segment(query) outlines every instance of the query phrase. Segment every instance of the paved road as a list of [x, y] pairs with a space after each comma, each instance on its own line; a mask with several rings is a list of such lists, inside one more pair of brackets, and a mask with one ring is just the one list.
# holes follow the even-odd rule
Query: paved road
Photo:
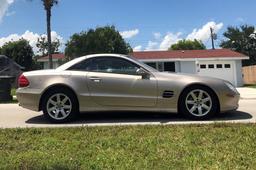
[[256, 99], [244, 99], [240, 101], [240, 106], [238, 111], [234, 111], [219, 115], [216, 116], [213, 120], [207, 121], [189, 121], [182, 118], [175, 114], [165, 113], [126, 112], [117, 112], [89, 113], [85, 113], [79, 116], [78, 120], [71, 123], [65, 124], [51, 124], [46, 121], [42, 115], [42, 112], [34, 112], [20, 107], [16, 104], [0, 104], [0, 128], [30, 127], [50, 127], [89, 126], [99, 126], [122, 125], [134, 125], [157, 124], [197, 124], [221, 122], [247, 123], [256, 123]]

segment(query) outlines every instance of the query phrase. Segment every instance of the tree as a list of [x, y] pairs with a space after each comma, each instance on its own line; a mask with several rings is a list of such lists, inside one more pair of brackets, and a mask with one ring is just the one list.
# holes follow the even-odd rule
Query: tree
[[76, 57], [89, 54], [102, 53], [112, 53], [127, 54], [133, 51], [132, 50], [132, 49], [128, 43], [126, 43], [120, 34], [115, 28], [114, 26], [107, 26], [103, 27], [99, 27], [94, 30], [95, 29], [89, 29], [88, 31], [84, 31], [80, 33], [77, 33], [71, 36], [70, 40], [67, 42], [65, 51], [65, 55], [69, 57], [71, 59], [75, 57]]
[[11, 58], [15, 61], [20, 65], [26, 68], [24, 69], [26, 70], [31, 70], [32, 68], [32, 58], [34, 54], [33, 51], [32, 47], [30, 46], [28, 41], [24, 39], [20, 39], [20, 40], [12, 42], [8, 42], [4, 44], [1, 48], [1, 54]]
[[53, 68], [52, 57], [51, 48], [52, 50], [51, 35], [51, 10], [54, 5], [58, 4], [58, 0], [42, 0], [44, 6], [45, 12], [46, 10], [46, 14], [47, 30], [47, 35], [48, 47], [49, 63], [49, 67], [52, 68]]
[[[42, 56], [48, 55], [48, 44], [47, 37], [46, 37], [42, 35], [41, 37], [40, 35], [40, 39], [39, 37], [36, 45], [39, 49], [38, 52], [41, 53]], [[59, 51], [60, 44], [60, 40], [58, 39], [56, 39], [56, 40], [52, 42], [51, 47], [51, 54], [58, 53]]]
[[184, 39], [179, 41], [175, 44], [171, 45], [172, 46], [168, 49], [171, 50], [199, 50], [206, 49], [205, 45], [202, 42], [202, 41], [194, 39], [195, 40], [186, 40]]
[[233, 26], [228, 27], [226, 31], [223, 34], [225, 38], [221, 43], [220, 45], [222, 48], [226, 48], [231, 49], [238, 52], [242, 53], [250, 57], [250, 59], [248, 60], [244, 60], [242, 61], [244, 66], [247, 65], [251, 65], [256, 64], [256, 45], [255, 30], [254, 26], [243, 25], [239, 27], [231, 27]]

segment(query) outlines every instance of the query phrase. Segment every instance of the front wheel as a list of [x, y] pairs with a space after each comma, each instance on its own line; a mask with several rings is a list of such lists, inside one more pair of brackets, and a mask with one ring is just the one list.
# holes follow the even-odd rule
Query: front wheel
[[75, 96], [71, 92], [62, 90], [54, 90], [49, 92], [48, 92], [43, 101], [42, 109], [45, 117], [50, 121], [56, 123], [61, 123], [71, 121], [75, 117], [77, 110], [77, 104]]
[[196, 120], [201, 120], [208, 119], [214, 115], [217, 111], [218, 110], [217, 99], [212, 91], [205, 87], [201, 86], [199, 87], [192, 87], [187, 89], [182, 93], [179, 107], [180, 112], [185, 116], [191, 119]]

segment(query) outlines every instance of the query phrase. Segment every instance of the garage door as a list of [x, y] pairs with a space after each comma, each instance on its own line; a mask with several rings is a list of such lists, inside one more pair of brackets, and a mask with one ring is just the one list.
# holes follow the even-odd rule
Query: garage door
[[235, 85], [236, 85], [234, 69], [234, 62], [232, 61], [200, 61], [199, 64], [199, 75], [213, 77], [223, 79], [228, 81]]

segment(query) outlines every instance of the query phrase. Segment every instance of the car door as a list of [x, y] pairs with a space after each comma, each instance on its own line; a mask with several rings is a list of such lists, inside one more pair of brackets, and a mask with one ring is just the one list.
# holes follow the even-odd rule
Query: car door
[[139, 107], [143, 106], [148, 107], [152, 107], [156, 105], [157, 97], [157, 84], [156, 80], [152, 74], [149, 78], [143, 78], [135, 72], [141, 67], [128, 60], [122, 58], [116, 57], [97, 57], [92, 60], [90, 67], [88, 69], [87, 80], [87, 84], [91, 98], [92, 100], [101, 105], [110, 106], [128, 106]]

